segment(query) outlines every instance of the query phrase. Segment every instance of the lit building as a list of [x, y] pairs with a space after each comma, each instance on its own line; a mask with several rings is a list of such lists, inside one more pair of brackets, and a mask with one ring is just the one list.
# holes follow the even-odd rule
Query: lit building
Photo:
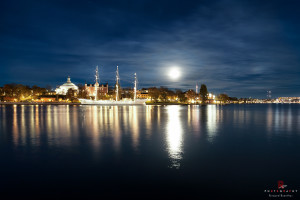
[[279, 97], [278, 100], [278, 102], [283, 103], [299, 103], [300, 101], [300, 97]]
[[208, 94], [208, 99], [211, 100], [215, 100], [215, 95], [214, 95], [211, 93]]
[[211, 93], [209, 93], [207, 97], [208, 102], [210, 103], [214, 103], [215, 101], [215, 95], [214, 95]]
[[71, 89], [77, 92], [76, 93], [78, 92], [78, 87], [74, 84], [71, 82], [70, 77], [68, 77], [67, 80], [68, 81], [55, 90], [56, 94], [62, 95], [66, 95], [69, 89]]
[[106, 96], [108, 93], [108, 83], [104, 84], [101, 84], [101, 86], [98, 82], [94, 84], [85, 84], [85, 89], [87, 93], [87, 95], [91, 97], [95, 97], [96, 93], [96, 92], [95, 88], [97, 87], [98, 91], [98, 95], [102, 96]]
[[148, 92], [149, 94], [148, 89], [144, 89], [144, 88], [140, 90], [137, 90], [136, 95], [137, 99], [148, 99], [149, 95], [148, 96]]

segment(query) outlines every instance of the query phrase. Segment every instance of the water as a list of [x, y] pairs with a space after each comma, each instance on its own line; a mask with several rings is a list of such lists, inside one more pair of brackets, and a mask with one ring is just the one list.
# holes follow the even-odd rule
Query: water
[[262, 105], [258, 105], [196, 106], [71, 106], [66, 105], [22, 106], [0, 106], [0, 171], [1, 178], [0, 196], [40, 199], [125, 199], [144, 199], [149, 196], [155, 199], [167, 198], [178, 199], [246, 199], [267, 199], [266, 189], [277, 189], [277, 180], [282, 180], [291, 189], [299, 189], [300, 147], [300, 105], [290, 104], [270, 104]]

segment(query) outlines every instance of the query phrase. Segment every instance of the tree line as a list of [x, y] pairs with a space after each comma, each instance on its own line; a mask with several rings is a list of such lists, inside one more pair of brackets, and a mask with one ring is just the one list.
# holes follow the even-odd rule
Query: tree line
[[167, 102], [176, 101], [182, 103], [186, 103], [187, 101], [194, 100], [201, 100], [202, 103], [206, 103], [208, 99], [208, 93], [209, 95], [207, 88], [205, 84], [202, 84], [200, 89], [200, 93], [198, 95], [194, 90], [190, 89], [185, 92], [181, 91], [183, 90], [177, 89], [174, 91], [164, 87], [156, 88], [158, 87], [152, 87], [148, 89], [148, 94], [152, 102], [156, 103], [160, 101], [165, 103]]
[[49, 90], [50, 89], [40, 87], [35, 85], [31, 87], [26, 85], [11, 83], [13, 84], [7, 84], [0, 88], [0, 92], [2, 95], [3, 96], [8, 97], [12, 97], [18, 100], [29, 98], [34, 98], [44, 94], [48, 92]]
[[[206, 85], [202, 84], [200, 88], [200, 92], [198, 93], [191, 89], [186, 91], [183, 91], [180, 89], [171, 90], [166, 87], [152, 87], [148, 88], [148, 96], [152, 102], [156, 103], [159, 102], [167, 103], [168, 102], [174, 102], [185, 103], [193, 101], [205, 103], [209, 102], [209, 93]], [[0, 88], [0, 96], [12, 97], [18, 100], [34, 99], [40, 96], [49, 94], [51, 91], [51, 86], [47, 86], [46, 88], [40, 87], [35, 85], [31, 87], [26, 85], [18, 84], [7, 84]], [[84, 85], [79, 84], [78, 87], [79, 90], [77, 92], [70, 89], [66, 94], [66, 98], [71, 100], [75, 100], [78, 98], [90, 98], [86, 90]], [[234, 101], [238, 101], [238, 99], [234, 97], [230, 97], [226, 94], [220, 94], [214, 99], [224, 103]], [[120, 89], [119, 96], [120, 94], [120, 98], [133, 98], [133, 90], [128, 89], [124, 90]], [[108, 94], [105, 96], [98, 91], [98, 99], [108, 99], [115, 95], [115, 90], [109, 90]]]

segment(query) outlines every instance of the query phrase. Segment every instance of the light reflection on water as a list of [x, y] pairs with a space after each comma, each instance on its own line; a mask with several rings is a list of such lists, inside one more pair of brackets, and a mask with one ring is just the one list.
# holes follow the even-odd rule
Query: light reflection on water
[[207, 126], [208, 140], [211, 142], [213, 142], [214, 137], [216, 136], [219, 122], [217, 120], [218, 111], [219, 111], [215, 105], [208, 105], [207, 107], [207, 111], [206, 115], [207, 119]]
[[245, 105], [219, 106], [214, 105], [200, 106], [195, 105], [185, 106], [73, 106], [66, 105], [58, 106], [17, 106], [13, 106], [0, 106], [1, 132], [1, 137], [4, 142], [9, 142], [9, 140], [5, 141], [3, 134], [8, 134], [7, 138], [12, 137], [12, 142], [15, 147], [24, 146], [33, 148], [38, 146], [73, 147], [75, 148], [87, 144], [94, 153], [106, 150], [101, 147], [105, 144], [111, 144], [110, 148], [117, 152], [121, 151], [123, 146], [128, 146], [128, 141], [130, 141], [130, 145], [134, 152], [140, 152], [141, 146], [146, 141], [155, 141], [154, 137], [159, 138], [165, 142], [164, 150], [167, 154], [170, 161], [169, 167], [180, 168], [181, 162], [184, 157], [185, 137], [192, 137], [196, 140], [205, 140], [209, 143], [213, 144], [218, 137], [233, 132], [241, 135], [247, 133], [252, 134], [261, 131], [260, 134], [265, 135], [270, 138], [277, 134], [284, 138], [293, 133], [299, 133], [300, 125], [300, 111], [298, 107], [285, 105], [264, 105], [253, 107]]
[[[53, 193], [53, 199], [64, 194], [67, 200], [71, 193], [77, 196], [76, 191], [81, 191], [78, 196], [82, 199], [103, 199], [104, 195], [111, 197], [112, 193], [118, 193], [120, 198], [107, 198], [108, 199], [121, 199], [127, 194], [143, 197], [153, 191], [161, 192], [166, 197], [182, 199], [196, 199], [206, 194], [219, 193], [221, 198], [212, 197], [209, 199], [225, 199], [235, 196], [239, 198], [251, 193], [255, 200], [262, 195], [264, 189], [273, 187], [277, 180], [283, 180], [294, 189], [299, 182], [299, 171], [300, 163], [299, 159], [300, 127], [300, 105], [234, 105], [218, 106], [214, 105], [164, 106], [70, 106], [64, 105], [54, 106], [6, 106], [0, 105], [0, 154], [3, 189], [10, 196], [18, 191], [21, 197], [11, 199], [21, 199], [28, 194], [38, 193], [42, 198]], [[86, 198], [88, 193], [93, 198]], [[190, 198], [185, 195], [191, 194]]]
[[172, 164], [171, 162], [171, 167], [179, 168], [180, 166], [180, 161], [182, 158], [182, 154], [183, 154], [182, 150], [183, 138], [183, 132], [181, 122], [181, 118], [180, 113], [181, 107], [177, 106], [169, 106], [166, 108], [168, 116], [166, 138], [167, 144], [167, 148]]
[[296, 105], [285, 105], [285, 108], [281, 105], [276, 105], [276, 107], [272, 106], [269, 105], [267, 109], [266, 121], [267, 121], [266, 125], [266, 129], [270, 137], [274, 134], [279, 134], [283, 132], [285, 132], [286, 136], [291, 134], [297, 132], [297, 130], [300, 130], [299, 122], [300, 118], [299, 108], [297, 109]]

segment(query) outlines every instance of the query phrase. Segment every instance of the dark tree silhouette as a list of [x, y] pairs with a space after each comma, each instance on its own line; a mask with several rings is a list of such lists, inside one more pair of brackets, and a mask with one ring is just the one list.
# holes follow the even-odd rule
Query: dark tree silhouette
[[159, 89], [155, 87], [151, 87], [153, 88], [149, 88], [148, 93], [149, 97], [150, 95], [151, 101], [156, 102], [157, 102], [160, 95]]
[[206, 104], [207, 99], [208, 95], [208, 91], [206, 85], [205, 84], [201, 84], [200, 93], [201, 98], [202, 102], [202, 104]]
[[217, 98], [217, 100], [222, 101], [220, 102], [225, 103], [230, 100], [229, 99], [229, 98], [227, 94], [219, 94]]
[[185, 95], [183, 91], [182, 93], [182, 91], [178, 89], [177, 91], [176, 89], [176, 94], [178, 98], [179, 102], [184, 103], [187, 101], [187, 97]]
[[196, 96], [196, 92], [193, 90], [191, 89], [186, 92], [186, 97], [187, 95], [188, 100], [195, 100]]

